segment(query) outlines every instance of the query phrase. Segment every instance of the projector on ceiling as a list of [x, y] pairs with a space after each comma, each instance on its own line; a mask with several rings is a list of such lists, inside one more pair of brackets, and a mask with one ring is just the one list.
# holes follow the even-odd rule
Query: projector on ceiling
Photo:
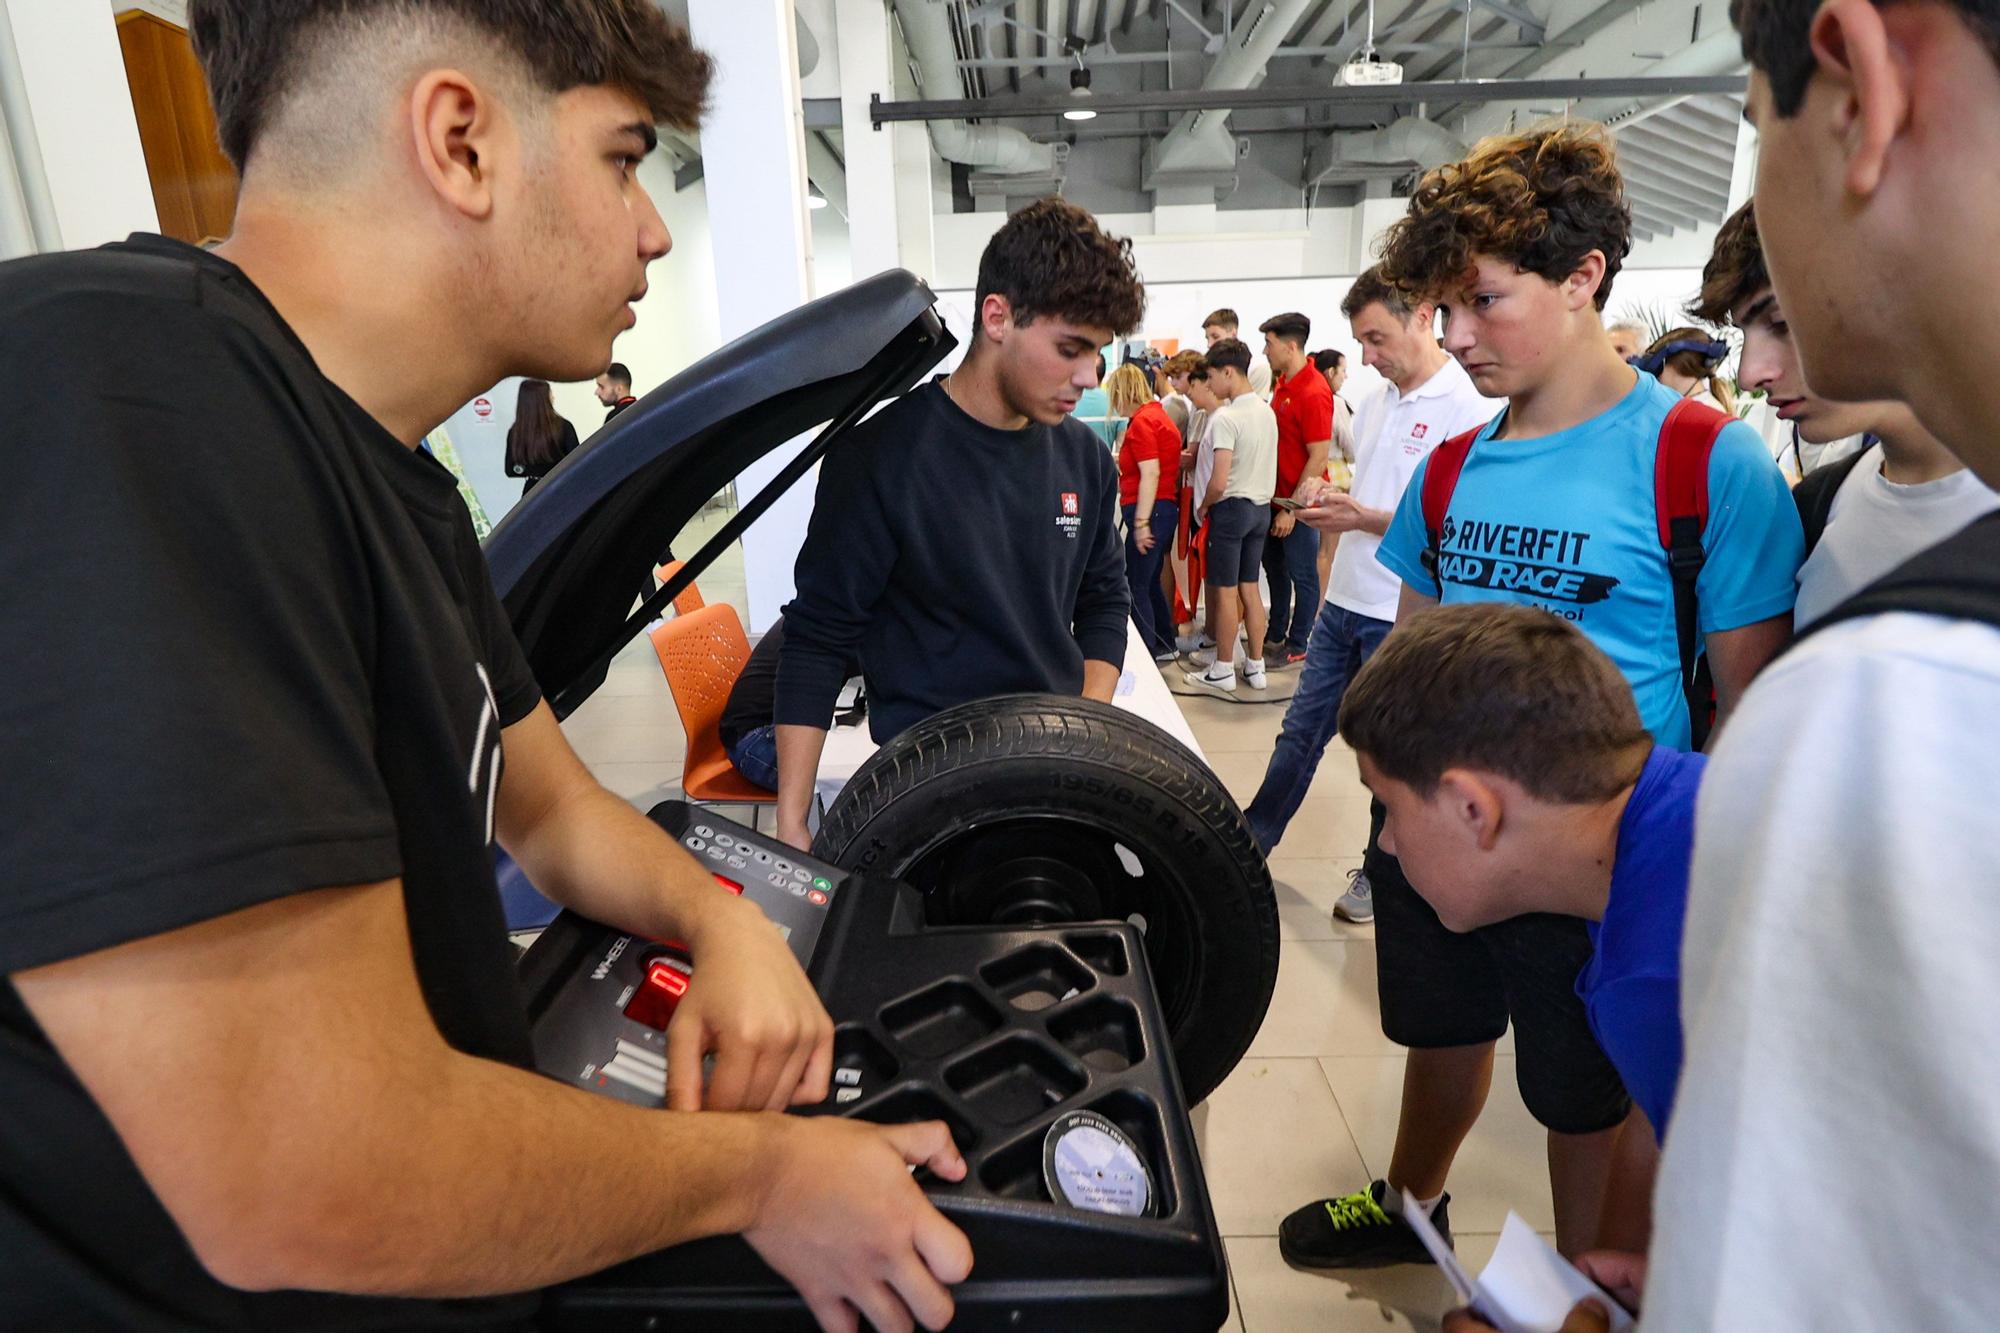
[[1400, 64], [1371, 57], [1366, 57], [1346, 62], [1340, 66], [1337, 75], [1337, 83], [1346, 86], [1379, 86], [1400, 84], [1403, 80], [1403, 69]]

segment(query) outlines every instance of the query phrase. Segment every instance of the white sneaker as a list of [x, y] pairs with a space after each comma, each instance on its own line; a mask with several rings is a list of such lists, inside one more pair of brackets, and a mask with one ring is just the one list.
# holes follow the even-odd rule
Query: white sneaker
[[1260, 659], [1245, 656], [1242, 667], [1246, 682], [1252, 689], [1263, 690], [1267, 688], [1266, 664]]
[[1206, 669], [1214, 665], [1216, 661], [1216, 653], [1214, 647], [1208, 647], [1188, 654], [1188, 661], [1197, 668]]
[[[1233, 694], [1237, 687], [1236, 677], [1234, 669], [1226, 664], [1218, 664], [1201, 673], [1191, 672], [1183, 672], [1184, 678], [1190, 685], [1210, 690]], [[1219, 669], [1223, 674], [1217, 675]]]
[[1195, 653], [1205, 649], [1212, 650], [1215, 646], [1214, 640], [1204, 633], [1196, 632], [1177, 636], [1176, 646], [1182, 653]]

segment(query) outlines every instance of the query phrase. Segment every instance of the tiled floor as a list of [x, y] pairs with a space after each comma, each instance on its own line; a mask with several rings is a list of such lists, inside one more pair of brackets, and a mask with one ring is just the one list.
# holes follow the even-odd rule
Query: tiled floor
[[[1403, 1057], [1380, 1032], [1372, 930], [1333, 921], [1329, 913], [1367, 839], [1367, 801], [1348, 751], [1335, 741], [1272, 864], [1281, 917], [1281, 971], [1270, 1012], [1245, 1061], [1194, 1115], [1212, 1197], [1232, 1269], [1231, 1333], [1432, 1330], [1452, 1303], [1449, 1288], [1433, 1268], [1405, 1267], [1343, 1278], [1294, 1272], [1279, 1256], [1275, 1234], [1281, 1218], [1301, 1203], [1358, 1188], [1385, 1170], [1396, 1127]], [[1514, 1083], [1511, 1038], [1503, 1041], [1488, 1109], [1458, 1158], [1451, 1185], [1459, 1252], [1476, 1273], [1490, 1253], [1509, 1207], [1545, 1233], [1552, 1225], [1543, 1136], [1523, 1107]], [[604, 687], [565, 724], [571, 739], [607, 786], [643, 807], [677, 793], [683, 733], [650, 645], [642, 638], [615, 661]], [[1182, 697], [1179, 702], [1218, 776], [1246, 804], [1260, 781], [1282, 713], [1282, 706], [1257, 707]], [[701, 579], [707, 600], [742, 602], [741, 576], [724, 567]]]

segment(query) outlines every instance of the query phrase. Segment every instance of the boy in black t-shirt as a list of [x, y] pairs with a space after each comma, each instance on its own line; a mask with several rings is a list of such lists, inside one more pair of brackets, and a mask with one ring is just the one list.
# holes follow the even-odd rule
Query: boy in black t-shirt
[[[716, 887], [659, 829], [595, 783], [569, 748], [513, 640], [450, 475], [413, 446], [462, 401], [509, 374], [577, 381], [602, 368], [669, 236], [634, 173], [660, 121], [695, 126], [710, 64], [649, 0], [192, 1], [187, 18], [243, 188], [232, 238], [212, 254], [156, 237], [0, 266], [0, 395], [9, 404], [13, 501], [0, 555], [20, 575], [0, 590], [0, 761], [12, 797], [0, 864], [0, 1327], [519, 1327], [539, 1287], [701, 1235], [741, 1232], [830, 1327], [942, 1327], [971, 1252], [908, 1176], [914, 1163], [956, 1180], [965, 1168], [942, 1125], [888, 1127], [768, 1114], [827, 1094], [832, 1024], [763, 914]], [[668, 1034], [671, 1111], [647, 1113], [537, 1076], [497, 899], [490, 844], [496, 837], [550, 898], [639, 935], [688, 941], [699, 970]]]

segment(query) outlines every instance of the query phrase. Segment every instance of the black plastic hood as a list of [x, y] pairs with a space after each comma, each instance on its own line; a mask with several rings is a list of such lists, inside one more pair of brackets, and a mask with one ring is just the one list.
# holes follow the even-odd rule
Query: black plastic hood
[[[602, 682], [609, 661], [685, 583], [693, 580], [875, 404], [909, 390], [950, 351], [955, 341], [935, 314], [933, 294], [915, 275], [896, 269], [795, 309], [713, 353], [649, 394], [598, 431], [533, 488], [492, 532], [483, 546], [493, 579], [536, 678], [559, 717], [573, 711]], [[698, 552], [675, 550], [687, 566], [675, 583], [658, 591], [636, 615], [631, 608], [647, 577], [701, 506], [758, 458], [818, 427], [819, 436]]]

